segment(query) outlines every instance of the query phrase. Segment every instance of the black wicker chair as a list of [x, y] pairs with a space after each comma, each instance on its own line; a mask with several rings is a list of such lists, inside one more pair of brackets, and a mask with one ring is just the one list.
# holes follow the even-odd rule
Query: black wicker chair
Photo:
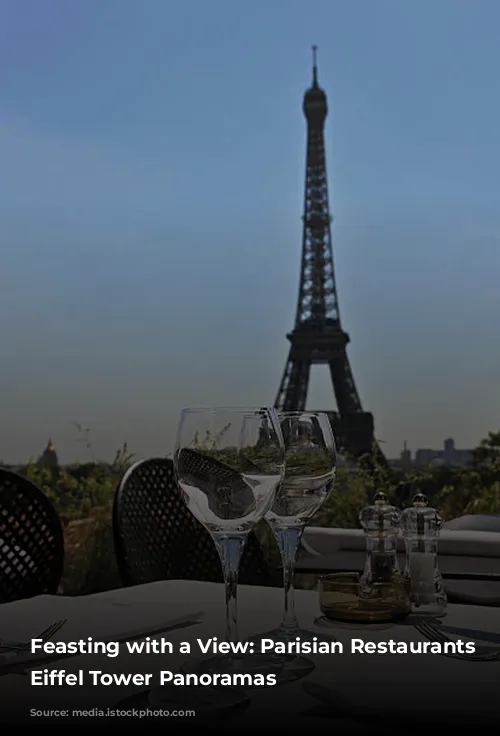
[[[148, 583], [169, 579], [181, 579], [217, 582], [222, 582], [221, 563], [213, 541], [205, 528], [195, 519], [183, 501], [175, 480], [173, 462], [165, 458], [154, 458], [136, 462], [124, 475], [115, 494], [113, 514], [113, 533], [118, 566], [123, 583], [128, 586]], [[242, 558], [240, 570], [240, 583], [250, 585], [271, 585], [271, 576], [256, 535], [252, 532], [249, 536]]]
[[56, 594], [63, 573], [64, 557], [64, 537], [61, 521], [51, 502], [41, 489], [24, 477], [4, 468], [0, 468], [0, 604], [44, 594]]

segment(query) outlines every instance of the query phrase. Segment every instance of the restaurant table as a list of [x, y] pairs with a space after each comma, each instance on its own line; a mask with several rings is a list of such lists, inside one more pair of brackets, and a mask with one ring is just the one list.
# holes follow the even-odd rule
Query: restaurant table
[[[301, 625], [319, 636], [328, 634], [345, 644], [345, 654], [306, 656], [314, 662], [315, 668], [306, 680], [320, 682], [351, 700], [383, 709], [394, 707], [428, 710], [430, 726], [436, 714], [482, 712], [500, 721], [500, 662], [465, 662], [434, 654], [410, 655], [349, 654], [350, 640], [354, 638], [370, 641], [425, 641], [424, 637], [407, 623], [379, 630], [341, 627], [326, 629], [313, 626], [320, 613], [317, 592], [298, 590], [296, 594], [296, 609]], [[45, 596], [0, 606], [0, 631], [3, 639], [24, 639], [32, 637], [55, 620], [66, 618], [67, 622], [57, 635], [57, 641], [71, 641], [91, 637], [96, 640], [118, 636], [140, 626], [145, 635], [170, 619], [200, 611], [205, 613], [199, 625], [165, 634], [164, 638], [174, 643], [217, 637], [223, 641], [225, 633], [224, 589], [220, 584], [186, 581], [166, 581], [81, 597]], [[69, 688], [32, 686], [30, 675], [4, 674], [0, 679], [0, 721], [33, 722], [30, 710], [81, 709], [85, 710], [115, 708], [123, 698], [138, 691], [135, 687], [98, 687], [86, 686]], [[217, 730], [251, 728], [266, 724], [296, 729], [360, 728], [358, 722], [311, 716], [307, 712], [318, 704], [303, 689], [304, 679], [280, 686], [248, 690], [252, 702], [245, 713], [217, 723]], [[64, 669], [68, 672], [95, 670], [112, 673], [176, 671], [188, 655], [129, 655], [123, 645], [119, 657], [113, 658], [102, 655], [82, 655], [51, 662], [47, 669]], [[279, 589], [241, 586], [238, 592], [240, 639], [267, 631], [279, 625], [283, 609], [283, 591]], [[500, 632], [500, 618], [497, 610], [450, 604], [445, 621], [451, 625]], [[195, 718], [174, 721], [179, 729], [202, 724]], [[72, 722], [88, 726], [89, 721], [76, 718]], [[68, 723], [72, 716], [51, 720]], [[90, 722], [110, 721], [96, 716]], [[140, 726], [148, 726], [145, 718]]]

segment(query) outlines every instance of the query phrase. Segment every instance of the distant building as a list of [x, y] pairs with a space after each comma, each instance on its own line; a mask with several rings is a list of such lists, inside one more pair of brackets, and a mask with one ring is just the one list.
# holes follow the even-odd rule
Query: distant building
[[58, 457], [53, 443], [51, 439], [49, 439], [46, 449], [44, 451], [37, 461], [37, 464], [45, 467], [58, 468], [59, 466]]
[[451, 438], [444, 440], [443, 450], [420, 449], [415, 452], [415, 465], [420, 466], [427, 466], [431, 465], [436, 466], [440, 465], [445, 466], [456, 466], [458, 467], [466, 465], [471, 459], [471, 450], [459, 449], [455, 448], [455, 441]]
[[403, 451], [398, 459], [388, 460], [391, 466], [407, 470], [413, 467], [434, 467], [441, 466], [462, 467], [469, 463], [471, 459], [471, 450], [456, 449], [453, 438], [449, 438], [444, 441], [442, 450], [426, 449], [428, 448], [419, 449], [415, 452], [415, 456], [413, 459], [411, 451], [407, 449], [407, 444], [405, 440]]
[[405, 439], [403, 450], [400, 455], [400, 463], [399, 463], [402, 468], [407, 469], [411, 468], [412, 464], [412, 456], [411, 451], [407, 447], [407, 443]]
[[407, 442], [405, 439], [403, 447], [403, 451], [400, 453], [400, 457], [395, 459], [389, 459], [388, 461], [389, 465], [395, 468], [399, 468], [405, 470], [409, 470], [413, 466], [413, 462], [411, 450], [407, 449]]

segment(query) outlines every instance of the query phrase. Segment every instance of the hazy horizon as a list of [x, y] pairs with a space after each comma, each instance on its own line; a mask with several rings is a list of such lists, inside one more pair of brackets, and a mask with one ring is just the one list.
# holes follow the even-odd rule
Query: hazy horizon
[[[320, 0], [309, 8], [302, 2], [242, 5], [216, 0], [210, 3], [119, 0], [67, 3], [62, 0], [5, 0], [0, 5], [0, 153], [4, 164], [0, 173], [0, 343], [2, 348], [0, 460], [15, 463], [40, 454], [51, 435], [63, 463], [87, 457], [72, 422], [91, 427], [95, 456], [110, 461], [124, 440], [137, 457], [166, 453], [172, 449], [179, 412], [186, 405], [273, 404], [289, 350], [285, 335], [293, 328], [299, 280], [306, 132], [301, 99], [311, 80], [311, 45], [318, 45], [319, 82], [328, 95], [329, 113], [325, 128], [335, 267], [342, 323], [351, 338], [348, 354], [364, 409], [374, 413], [376, 433], [389, 457], [397, 456], [404, 446], [441, 448], [445, 437], [454, 437], [458, 448], [472, 447], [500, 424], [498, 319], [500, 247], [500, 105], [497, 92], [499, 5], [492, 0], [422, 0], [418, 3]], [[313, 368], [308, 409], [336, 408], [327, 367]]]

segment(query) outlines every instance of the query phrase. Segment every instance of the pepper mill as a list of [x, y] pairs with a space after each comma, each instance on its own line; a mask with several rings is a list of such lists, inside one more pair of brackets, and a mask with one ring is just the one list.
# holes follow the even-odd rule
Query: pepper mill
[[447, 598], [438, 564], [437, 558], [439, 535], [443, 519], [436, 510], [428, 506], [428, 499], [424, 494], [419, 492], [413, 498], [413, 505], [402, 512], [400, 520], [401, 529], [405, 540], [406, 553], [405, 576], [409, 582], [412, 607], [412, 613], [440, 617], [445, 614], [447, 605]]
[[379, 582], [389, 582], [399, 571], [397, 556], [397, 545], [398, 527], [400, 515], [398, 510], [394, 506], [390, 505], [387, 497], [383, 492], [379, 492], [375, 495], [373, 505], [363, 508], [359, 514], [359, 521], [364, 530], [366, 537], [366, 558], [364, 571], [360, 583], [367, 585]]

